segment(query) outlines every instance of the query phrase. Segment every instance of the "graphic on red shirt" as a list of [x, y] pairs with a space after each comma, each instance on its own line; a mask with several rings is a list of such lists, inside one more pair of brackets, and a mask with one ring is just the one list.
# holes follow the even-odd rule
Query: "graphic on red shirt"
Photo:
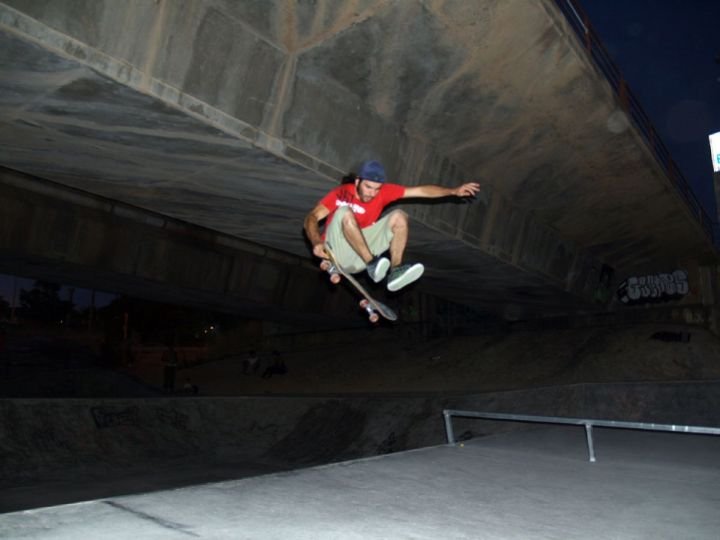
[[375, 223], [380, 216], [385, 206], [403, 197], [405, 193], [405, 187], [401, 185], [388, 183], [383, 185], [377, 196], [368, 203], [364, 203], [357, 197], [355, 184], [343, 184], [334, 189], [319, 202], [330, 211], [326, 221], [325, 231], [332, 220], [337, 209], [347, 205], [353, 212], [360, 227], [365, 228]]

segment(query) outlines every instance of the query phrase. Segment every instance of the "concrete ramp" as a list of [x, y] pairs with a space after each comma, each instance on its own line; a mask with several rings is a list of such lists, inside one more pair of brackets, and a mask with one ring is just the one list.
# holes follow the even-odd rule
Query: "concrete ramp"
[[[492, 412], [720, 427], [720, 382], [716, 381], [680, 383], [584, 384], [454, 396], [407, 395], [283, 397], [92, 399], [0, 399], [0, 512], [12, 511], [253, 476], [434, 446], [446, 442], [441, 412], [445, 408]], [[526, 424], [455, 418], [454, 429], [458, 440], [484, 440], [500, 433], [526, 429]], [[602, 461], [604, 448], [600, 438], [595, 448]]]
[[36, 399], [0, 400], [0, 512], [4, 512], [120, 494], [126, 494], [189, 485], [194, 483], [231, 479], [400, 451], [444, 442], [441, 400], [422, 397], [377, 397], [350, 398], [319, 397], [215, 398], [70, 399], [66, 400]]
[[467, 442], [462, 447], [441, 446], [290, 472], [135, 496], [111, 498], [78, 504], [0, 515], [0, 538], [55, 540], [86, 538], [121, 539], [133, 538], [154, 539], [196, 538], [217, 539], [364, 539], [481, 539], [650, 538], [717, 539], [720, 528], [720, 499], [718, 495], [720, 438], [601, 429], [597, 434], [598, 463], [587, 462], [582, 431], [575, 427], [543, 427]]

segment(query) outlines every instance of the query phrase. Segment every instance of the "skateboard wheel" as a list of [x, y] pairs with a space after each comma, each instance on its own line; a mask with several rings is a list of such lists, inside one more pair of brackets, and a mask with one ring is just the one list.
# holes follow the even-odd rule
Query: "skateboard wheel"
[[369, 315], [369, 319], [371, 323], [376, 323], [378, 322], [380, 318], [378, 314], [374, 312]]
[[359, 304], [362, 309], [366, 309], [368, 307], [369, 303], [367, 299], [364, 299], [360, 300]]
[[373, 316], [371, 315], [376, 314], [376, 309], [372, 306], [368, 304], [370, 303], [366, 301], [364, 306], [360, 306], [367, 312], [369, 316]]

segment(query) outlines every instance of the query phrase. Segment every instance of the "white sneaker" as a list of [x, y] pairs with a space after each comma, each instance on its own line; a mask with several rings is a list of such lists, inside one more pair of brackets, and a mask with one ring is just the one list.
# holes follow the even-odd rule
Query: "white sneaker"
[[388, 280], [387, 289], [390, 291], [396, 291], [406, 286], [420, 278], [424, 272], [424, 266], [418, 262], [414, 264], [408, 264], [399, 266], [391, 270]]
[[387, 258], [383, 257], [376, 257], [367, 265], [367, 271], [371, 279], [376, 283], [382, 281], [385, 277], [390, 266], [390, 262]]

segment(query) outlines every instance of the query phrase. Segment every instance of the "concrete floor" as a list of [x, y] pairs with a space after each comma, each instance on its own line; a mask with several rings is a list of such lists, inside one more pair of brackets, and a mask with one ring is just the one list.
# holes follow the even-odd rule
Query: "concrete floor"
[[604, 429], [595, 429], [596, 464], [588, 462], [583, 428], [575, 426], [534, 426], [522, 431], [468, 441], [461, 447], [440, 446], [319, 467], [139, 495], [125, 496], [0, 515], [0, 538], [25, 539], [172, 539], [176, 538], [317, 540], [334, 539], [552, 539], [584, 538], [645, 539], [720, 539], [720, 437]]

